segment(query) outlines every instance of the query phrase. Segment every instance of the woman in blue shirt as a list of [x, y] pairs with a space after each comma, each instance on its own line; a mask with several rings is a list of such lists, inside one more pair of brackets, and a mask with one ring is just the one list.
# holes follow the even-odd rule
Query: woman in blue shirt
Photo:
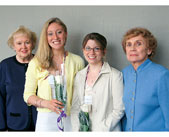
[[154, 56], [157, 45], [156, 39], [151, 32], [144, 28], [132, 28], [124, 35], [122, 43], [123, 49], [126, 55], [127, 60], [132, 64], [123, 69], [124, 85], [124, 94], [123, 101], [124, 101], [126, 117], [123, 118], [123, 130], [126, 131], [169, 131], [169, 70], [166, 68], [158, 64], [156, 64], [151, 61], [153, 56]]
[[37, 113], [35, 107], [29, 106], [24, 102], [23, 97], [24, 88], [25, 80], [25, 72], [26, 72], [29, 61], [33, 58], [32, 50], [34, 49], [36, 42], [36, 34], [23, 26], [20, 26], [16, 31], [12, 33], [8, 40], [8, 44], [16, 53], [16, 55], [5, 59], [0, 63], [0, 131], [6, 131], [4, 130], [13, 131], [34, 131], [35, 129], [35, 125], [36, 117]]

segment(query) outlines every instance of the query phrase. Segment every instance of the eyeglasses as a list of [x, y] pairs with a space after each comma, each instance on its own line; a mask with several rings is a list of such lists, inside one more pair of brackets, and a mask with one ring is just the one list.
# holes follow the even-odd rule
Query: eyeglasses
[[93, 50], [94, 52], [98, 52], [102, 49], [99, 47], [91, 48], [87, 46], [86, 48], [85, 46], [85, 51], [89, 52], [89, 51]]

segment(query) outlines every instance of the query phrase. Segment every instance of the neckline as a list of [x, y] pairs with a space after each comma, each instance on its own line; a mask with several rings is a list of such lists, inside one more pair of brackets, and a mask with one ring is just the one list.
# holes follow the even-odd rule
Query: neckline
[[18, 64], [24, 66], [29, 64], [27, 63], [22, 63], [17, 60], [16, 56], [17, 55], [13, 56], [14, 61]]

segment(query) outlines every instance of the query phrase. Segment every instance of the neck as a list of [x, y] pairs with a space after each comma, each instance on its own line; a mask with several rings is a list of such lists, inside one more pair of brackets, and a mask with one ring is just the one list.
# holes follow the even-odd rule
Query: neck
[[90, 70], [90, 72], [97, 72], [101, 70], [103, 63], [104, 62], [100, 62], [96, 64], [89, 64]]
[[140, 65], [144, 63], [145, 59], [146, 61], [147, 59], [146, 57], [143, 61], [137, 62], [133, 62], [131, 63], [135, 71], [136, 70], [137, 70]]
[[61, 50], [53, 50], [53, 57], [58, 57], [56, 58], [60, 57], [63, 57], [65, 52], [65, 50], [63, 49]]
[[22, 58], [17, 55], [16, 56], [17, 61], [21, 63], [29, 63], [30, 61], [33, 57], [32, 53], [31, 55], [27, 56], [29, 57]]
[[66, 53], [66, 51], [64, 50], [59, 50], [61, 51], [56, 50], [58, 51], [53, 52], [52, 66], [52, 69], [57, 70], [61, 72], [61, 65], [64, 61], [65, 59], [64, 58], [66, 57], [63, 57], [67, 55], [65, 55]]

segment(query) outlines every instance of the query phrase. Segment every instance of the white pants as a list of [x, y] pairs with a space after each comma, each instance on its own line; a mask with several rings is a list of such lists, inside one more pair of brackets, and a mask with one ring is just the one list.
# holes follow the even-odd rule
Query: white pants
[[[36, 128], [35, 131], [38, 132], [36, 131], [40, 132], [39, 131], [45, 132], [45, 131], [49, 132], [47, 131], [52, 132], [58, 132], [60, 131], [57, 125], [57, 119], [59, 116], [57, 113], [53, 112], [38, 112], [37, 120], [36, 124]], [[64, 133], [65, 131], [69, 132], [67, 131], [72, 131], [71, 123], [70, 118], [70, 116], [66, 116], [68, 117], [64, 118], [63, 124], [64, 128]]]

